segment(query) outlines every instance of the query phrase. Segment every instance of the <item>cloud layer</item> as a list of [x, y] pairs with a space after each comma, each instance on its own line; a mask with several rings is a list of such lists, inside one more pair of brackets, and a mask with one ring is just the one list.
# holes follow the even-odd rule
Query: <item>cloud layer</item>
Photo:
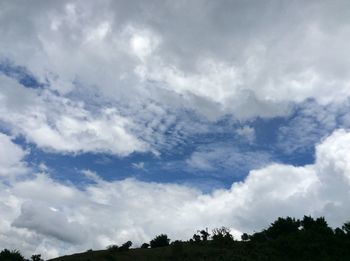
[[[232, 113], [238, 118], [249, 118], [257, 116], [272, 117], [289, 113], [291, 103], [303, 101], [308, 98], [313, 98], [322, 104], [344, 101], [349, 95], [349, 65], [344, 43], [348, 42], [349, 20], [342, 10], [346, 10], [349, 4], [345, 1], [316, 3], [312, 1], [307, 3], [295, 2], [284, 2], [279, 5], [273, 2], [261, 3], [238, 1], [222, 3], [212, 3], [208, 1], [181, 2], [177, 3], [140, 2], [128, 3], [117, 1], [100, 1], [98, 5], [90, 1], [47, 3], [40, 1], [33, 5], [19, 4], [20, 0], [1, 3], [1, 19], [6, 26], [0, 27], [2, 38], [0, 56], [30, 69], [38, 79], [49, 84], [51, 88], [63, 94], [70, 93], [81, 86], [115, 100], [127, 100], [131, 102], [155, 100], [165, 106], [169, 103], [176, 106], [184, 106], [210, 118], [227, 113]], [[221, 18], [217, 19], [218, 12]]]
[[[236, 120], [251, 120], [257, 117], [270, 118], [289, 115], [295, 107], [310, 99], [323, 106], [344, 104], [350, 96], [348, 62], [345, 43], [348, 43], [349, 19], [343, 11], [349, 6], [346, 1], [316, 3], [312, 1], [305, 3], [285, 1], [279, 4], [272, 2], [260, 3], [239, 1], [215, 3], [208, 1], [181, 2], [177, 3], [151, 1], [147, 3], [140, 1], [129, 3], [103, 0], [97, 4], [91, 1], [61, 1], [55, 4], [41, 1], [28, 5], [20, 1], [2, 2], [0, 16], [2, 40], [0, 44], [0, 60], [2, 72], [21, 82], [25, 82], [18, 70], [32, 74], [32, 80], [26, 82], [38, 85], [44, 90], [23, 90], [1, 75], [1, 98], [8, 101], [1, 104], [1, 121], [10, 126], [13, 133], [23, 135], [29, 141], [44, 149], [67, 153], [102, 152], [123, 156], [136, 152], [150, 151], [157, 154], [161, 149], [173, 146], [191, 123], [182, 118], [184, 111], [193, 112], [203, 120], [216, 121], [227, 115]], [[191, 132], [200, 132], [203, 128], [193, 128]], [[255, 137], [251, 132], [249, 140]]]

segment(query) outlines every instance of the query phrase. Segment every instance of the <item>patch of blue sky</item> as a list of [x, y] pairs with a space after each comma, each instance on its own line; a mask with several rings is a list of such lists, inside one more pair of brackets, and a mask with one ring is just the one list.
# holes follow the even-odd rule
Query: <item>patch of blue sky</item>
[[15, 79], [21, 84], [25, 87], [30, 88], [41, 88], [45, 86], [45, 84], [39, 82], [32, 73], [25, 68], [26, 67], [16, 65], [11, 62], [10, 61], [5, 59], [6, 60], [0, 60], [0, 73], [2, 73], [7, 76]]
[[[146, 137], [134, 130], [135, 135], [143, 138], [158, 150], [159, 156], [152, 153], [134, 153], [126, 157], [119, 157], [102, 153], [62, 154], [44, 151], [31, 144], [27, 144], [23, 138], [17, 137], [16, 142], [31, 151], [27, 158], [30, 165], [34, 167], [44, 163], [50, 170], [51, 175], [58, 180], [71, 182], [75, 184], [88, 182], [82, 171], [88, 169], [97, 173], [105, 180], [119, 180], [131, 177], [150, 182], [174, 183], [189, 184], [205, 191], [219, 187], [229, 187], [233, 182], [243, 180], [250, 170], [261, 167], [272, 162], [276, 162], [300, 166], [313, 163], [314, 159], [314, 146], [324, 137], [330, 134], [335, 128], [350, 126], [350, 121], [347, 116], [350, 107], [348, 100], [343, 107], [322, 106], [313, 100], [308, 100], [294, 107], [293, 113], [286, 117], [268, 118], [257, 118], [244, 122], [235, 121], [229, 114], [216, 122], [208, 121], [188, 110], [170, 110], [165, 107], [163, 116], [158, 119], [157, 110], [146, 116], [142, 108], [143, 104], [130, 106], [106, 99], [96, 93], [80, 93], [78, 88], [73, 92], [69, 94], [70, 98], [79, 100], [83, 98], [86, 108], [90, 111], [97, 111], [100, 106], [117, 108], [123, 116], [131, 116], [141, 131], [148, 127], [150, 135]], [[0, 72], [15, 79], [25, 87], [34, 88], [42, 88], [44, 84], [39, 83], [31, 73], [23, 67], [14, 65], [6, 61], [0, 64]], [[253, 132], [251, 138], [240, 135], [237, 130], [244, 129]], [[189, 164], [194, 156], [203, 161], [197, 166]], [[0, 127], [1, 132], [10, 133], [9, 128], [3, 123]], [[173, 117], [174, 120], [167, 122], [167, 117]], [[150, 120], [158, 120], [154, 124], [150, 124]]]
[[[233, 131], [240, 127], [237, 122], [233, 123], [229, 120], [221, 121], [210, 128], [214, 132], [184, 136], [182, 141], [169, 149], [164, 147], [159, 156], [149, 153], [134, 153], [126, 157], [119, 157], [107, 154], [87, 153], [73, 155], [48, 152], [37, 148], [33, 145], [28, 144], [21, 138], [16, 139], [16, 143], [20, 143], [24, 147], [31, 149], [27, 159], [32, 166], [38, 166], [43, 162], [50, 170], [50, 174], [56, 179], [62, 181], [68, 181], [76, 184], [88, 182], [81, 171], [88, 169], [97, 173], [105, 180], [120, 180], [131, 177], [150, 182], [173, 183], [189, 184], [202, 190], [208, 191], [211, 187], [207, 185], [216, 180], [211, 188], [223, 187], [228, 188], [233, 182], [243, 180], [251, 169], [261, 167], [270, 162], [279, 162], [297, 165], [312, 163], [313, 159], [312, 151], [306, 151], [302, 154], [298, 153], [286, 154], [283, 149], [277, 146], [278, 142], [277, 136], [279, 128], [287, 124], [286, 119], [257, 119], [249, 124], [256, 130], [256, 138], [254, 143], [249, 143]], [[211, 167], [207, 169], [193, 167], [188, 162], [194, 154], [199, 152], [201, 156], [207, 157]]]

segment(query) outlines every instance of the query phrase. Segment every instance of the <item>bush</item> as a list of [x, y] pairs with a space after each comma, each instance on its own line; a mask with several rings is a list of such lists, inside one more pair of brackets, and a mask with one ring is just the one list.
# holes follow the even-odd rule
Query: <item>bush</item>
[[107, 248], [107, 250], [111, 251], [114, 252], [112, 251], [116, 251], [120, 248], [119, 247], [118, 245], [109, 245]]
[[193, 241], [197, 243], [201, 242], [201, 236], [200, 235], [194, 234], [192, 238], [193, 238]]
[[290, 217], [283, 218], [279, 217], [278, 219], [271, 224], [269, 228], [265, 231], [266, 236], [270, 239], [274, 239], [279, 237], [282, 236], [294, 233], [298, 233], [300, 225], [300, 221]]
[[150, 245], [147, 243], [143, 243], [141, 246], [141, 248], [145, 249], [149, 248]]
[[24, 258], [20, 253], [18, 250], [13, 250], [11, 251], [7, 249], [4, 249], [4, 250], [0, 252], [0, 260], [3, 261], [23, 261], [24, 259]]
[[242, 241], [245, 241], [249, 240], [249, 235], [247, 233], [243, 233], [241, 236]]
[[41, 259], [41, 255], [39, 254], [34, 254], [36, 255], [32, 255], [31, 258], [32, 261], [43, 261], [43, 259]]
[[130, 241], [126, 241], [128, 242], [125, 242], [122, 246], [118, 248], [118, 252], [119, 250], [120, 252], [130, 250], [128, 249], [132, 246], [132, 242]]
[[168, 246], [170, 241], [170, 240], [166, 234], [162, 234], [157, 236], [152, 240], [151, 239], [150, 244], [151, 248], [161, 247]]
[[234, 242], [233, 236], [230, 234], [230, 230], [229, 229], [225, 227], [220, 227], [222, 228], [217, 228], [213, 229], [213, 233], [212, 240], [214, 244], [214, 245], [221, 246], [225, 246], [229, 245]]

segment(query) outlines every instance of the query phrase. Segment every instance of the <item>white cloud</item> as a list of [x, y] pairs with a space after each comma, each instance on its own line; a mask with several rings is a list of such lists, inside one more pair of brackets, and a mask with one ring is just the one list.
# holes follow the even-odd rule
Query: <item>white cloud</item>
[[[165, 107], [171, 102], [178, 108], [192, 109], [213, 120], [225, 114], [233, 114], [239, 119], [282, 116], [290, 113], [290, 104], [301, 102], [308, 98], [314, 98], [318, 103], [325, 104], [342, 102], [349, 97], [349, 60], [344, 52], [349, 35], [350, 21], [346, 15], [340, 15], [348, 6], [347, 2], [327, 3], [303, 3], [302, 9], [294, 3], [284, 2], [281, 6], [267, 3], [244, 4], [237, 2], [228, 3], [224, 6], [214, 3], [203, 5], [199, 2], [174, 4], [166, 3], [151, 5], [140, 2], [133, 3], [101, 1], [97, 4], [92, 1], [46, 3], [40, 0], [37, 4], [26, 5], [17, 1], [1, 2], [1, 32], [0, 55], [28, 68], [43, 82], [48, 81], [51, 88], [65, 94], [77, 89], [77, 82], [81, 83], [80, 87], [113, 100], [126, 101], [130, 104], [141, 101], [146, 105], [151, 99]], [[222, 19], [217, 19], [217, 12], [221, 13]], [[167, 98], [159, 94], [167, 91]], [[289, 12], [280, 12], [280, 8]]]
[[28, 169], [24, 161], [24, 157], [28, 154], [21, 147], [17, 145], [12, 142], [10, 137], [4, 134], [0, 133], [0, 176], [8, 176], [22, 174], [26, 173]]
[[58, 152], [69, 153], [92, 152], [104, 152], [124, 156], [136, 151], [145, 151], [149, 149], [147, 144], [140, 140], [132, 134], [130, 130], [133, 126], [132, 121], [120, 115], [118, 111], [114, 108], [104, 107], [95, 112], [96, 113], [86, 110], [83, 102], [76, 102], [64, 97], [55, 95], [53, 93], [46, 91], [27, 89], [5, 76], [0, 76], [0, 100], [2, 101], [0, 105], [0, 119], [7, 124], [13, 133], [23, 135], [29, 142], [33, 142], [40, 148]]
[[[250, 232], [266, 227], [275, 217], [288, 215], [298, 217], [305, 214], [324, 215], [331, 224], [339, 226], [348, 219], [349, 208], [347, 200], [350, 192], [349, 163], [349, 151], [350, 133], [343, 130], [338, 130], [316, 147], [316, 160], [315, 164], [299, 167], [280, 164], [272, 164], [261, 169], [253, 170], [244, 181], [232, 184], [232, 188], [215, 190], [212, 194], [205, 194], [185, 186], [141, 182], [133, 179], [111, 182], [95, 179], [96, 183], [88, 185], [82, 190], [70, 185], [65, 185], [53, 180], [45, 174], [38, 174], [32, 179], [12, 181], [9, 185], [1, 184], [0, 197], [0, 208], [2, 215], [0, 226], [1, 235], [0, 242], [2, 246], [21, 248], [27, 255], [39, 251], [47, 257], [65, 253], [101, 248], [113, 243], [122, 243], [129, 239], [138, 244], [150, 240], [155, 234], [166, 233], [172, 238], [188, 239], [197, 229], [224, 225], [232, 228], [235, 234], [244, 231]], [[91, 176], [97, 176], [89, 171], [84, 171]], [[52, 226], [46, 221], [54, 222]], [[55, 227], [60, 226], [59, 232]]]
[[85, 238], [84, 232], [84, 228], [79, 224], [75, 222], [69, 222], [66, 216], [56, 209], [55, 208], [40, 204], [26, 201], [22, 204], [21, 209], [21, 214], [13, 221], [12, 226], [20, 228], [25, 228], [43, 235], [55, 238], [62, 241], [73, 244], [78, 244], [84, 242]]

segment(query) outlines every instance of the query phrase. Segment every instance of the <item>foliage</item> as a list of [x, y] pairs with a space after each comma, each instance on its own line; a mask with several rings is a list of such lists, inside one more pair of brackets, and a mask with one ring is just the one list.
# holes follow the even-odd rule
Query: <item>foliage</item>
[[299, 230], [300, 225], [300, 221], [290, 217], [284, 218], [279, 217], [276, 221], [272, 223], [265, 233], [266, 237], [274, 239], [278, 238], [278, 237], [298, 232]]
[[143, 243], [141, 246], [141, 248], [147, 249], [147, 247], [148, 249], [150, 245], [147, 243]]
[[119, 247], [118, 250], [119, 251], [121, 251], [119, 252], [130, 250], [128, 249], [132, 246], [132, 242], [130, 241], [128, 241], [126, 242]]
[[247, 233], [243, 233], [241, 236], [242, 241], [245, 241], [249, 240], [249, 235]]
[[164, 247], [169, 245], [170, 240], [166, 234], [162, 234], [155, 237], [155, 238], [150, 241], [150, 244], [151, 248]]
[[11, 251], [7, 249], [5, 249], [0, 252], [0, 260], [3, 261], [23, 261], [24, 259], [24, 258], [18, 250], [13, 250]]
[[109, 245], [108, 247], [107, 245], [107, 250], [111, 252], [117, 251], [119, 248], [119, 246], [117, 245]]
[[197, 243], [201, 242], [201, 236], [197, 234], [194, 234], [192, 238], [193, 238], [193, 241]]
[[303, 230], [312, 230], [317, 231], [315, 230], [322, 231], [329, 231], [331, 230], [323, 216], [314, 220], [312, 217], [308, 216], [304, 216], [303, 221], [302, 219], [301, 223]]
[[32, 261], [43, 261], [43, 259], [41, 259], [41, 255], [39, 254], [34, 254], [36, 255], [32, 255], [31, 258]]
[[212, 234], [213, 232], [212, 239], [212, 240], [215, 245], [222, 246], [227, 246], [233, 243], [234, 240], [232, 235], [230, 233], [230, 229], [226, 227], [223, 226], [223, 227], [213, 229]]
[[350, 222], [346, 222], [342, 227], [343, 231], [348, 235], [350, 236]]
[[199, 231], [199, 232], [201, 236], [202, 241], [206, 242], [208, 239], [210, 235], [207, 230], [208, 229], [204, 230]]

